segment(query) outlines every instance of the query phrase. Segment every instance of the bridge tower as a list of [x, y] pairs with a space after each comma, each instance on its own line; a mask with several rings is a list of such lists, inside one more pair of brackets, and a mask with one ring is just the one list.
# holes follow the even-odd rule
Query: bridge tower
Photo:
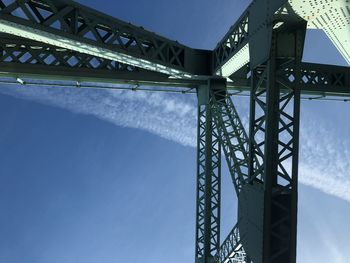
[[[348, 0], [326, 0], [321, 2], [314, 0], [254, 0], [213, 50], [200, 50], [191, 48], [69, 0], [0, 0], [0, 77], [25, 85], [46, 85], [62, 83], [66, 86], [96, 88], [101, 83], [111, 83], [123, 85], [123, 89], [178, 92], [185, 94], [197, 94], [198, 104], [197, 158], [195, 263], [296, 263], [298, 188], [298, 166], [300, 107], [301, 96], [350, 96], [350, 68], [302, 62], [306, 29], [313, 28], [323, 29], [349, 64], [350, 62], [350, 4]], [[238, 219], [228, 236], [222, 239], [220, 235], [221, 173], [222, 158], [226, 161], [238, 201]], [[238, 91], [250, 96], [250, 110], [249, 131], [244, 127], [235, 106], [233, 91]]]

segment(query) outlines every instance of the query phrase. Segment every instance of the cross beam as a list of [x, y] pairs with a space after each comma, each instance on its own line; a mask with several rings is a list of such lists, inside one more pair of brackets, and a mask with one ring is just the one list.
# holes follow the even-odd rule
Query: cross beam
[[[6, 34], [0, 34], [0, 76], [26, 78], [57, 80], [70, 80], [82, 82], [112, 83], [123, 84], [167, 86], [171, 90], [176, 87], [181, 87], [194, 88], [198, 86], [207, 84], [206, 80], [182, 78], [171, 78], [169, 75], [152, 71], [121, 63], [116, 61], [82, 53], [59, 47]], [[310, 63], [301, 63], [301, 70], [302, 78], [299, 84], [302, 94], [306, 95], [325, 96], [350, 96], [350, 68], [348, 67]], [[232, 75], [227, 83], [228, 90], [249, 92], [251, 80], [249, 67], [241, 67], [241, 74], [236, 73]], [[295, 81], [296, 71], [291, 64], [277, 71], [281, 80], [286, 85]]]
[[[350, 67], [311, 63], [300, 62], [300, 69], [296, 69], [292, 63], [287, 63], [276, 70], [276, 74], [279, 78], [282, 85], [281, 89], [282, 91], [291, 84], [296, 83], [298, 74], [301, 74], [301, 79], [299, 79], [298, 84], [303, 95], [312, 95], [324, 97], [329, 96], [350, 96]], [[248, 68], [244, 67], [245, 70], [243, 74], [234, 74], [230, 78], [233, 86], [241, 86], [243, 90], [246, 86], [250, 91], [251, 77], [252, 71]]]
[[17, 0], [11, 3], [0, 0], [0, 32], [16, 35], [20, 35], [26, 38], [92, 56], [115, 61], [137, 67], [183, 78], [194, 78], [198, 75], [208, 75], [210, 71], [208, 61], [211, 55], [211, 51], [196, 50], [185, 46], [148, 31], [84, 6], [68, 0]]

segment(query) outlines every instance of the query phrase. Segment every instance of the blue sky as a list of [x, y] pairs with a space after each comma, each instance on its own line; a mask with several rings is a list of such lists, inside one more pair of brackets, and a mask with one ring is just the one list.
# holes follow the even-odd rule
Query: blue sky
[[[0, 216], [0, 262], [17, 263], [63, 263], [174, 262], [193, 262], [194, 254], [195, 186], [195, 150], [196, 116], [195, 97], [181, 95], [137, 93], [100, 90], [73, 90], [61, 88], [35, 88], [2, 86], [0, 90]], [[350, 143], [348, 135], [350, 127], [349, 104], [340, 102], [306, 101], [302, 103], [299, 217], [298, 262], [303, 263], [321, 262], [347, 263], [350, 231], [346, 223], [350, 215]], [[128, 3], [115, 3], [105, 0], [95, 1], [89, 0], [80, 2], [188, 45], [199, 48], [213, 48], [247, 5], [248, 1], [182, 1], [139, 0]], [[344, 61], [322, 32], [308, 31], [305, 60], [310, 61], [345, 65]], [[233, 189], [224, 164], [222, 231], [224, 237], [234, 223], [236, 207]], [[245, 123], [247, 119], [248, 99], [239, 97], [234, 99]]]

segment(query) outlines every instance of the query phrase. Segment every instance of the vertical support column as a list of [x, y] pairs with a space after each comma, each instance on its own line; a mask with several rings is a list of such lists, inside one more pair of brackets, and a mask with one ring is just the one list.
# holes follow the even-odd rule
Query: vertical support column
[[[300, 111], [300, 64], [305, 34], [305, 24], [298, 29], [284, 32], [274, 32], [272, 40], [271, 55], [266, 64], [258, 66], [252, 70], [252, 76], [250, 138], [250, 166], [249, 176], [262, 182], [263, 192], [262, 253], [252, 253], [256, 257], [251, 259], [256, 263], [296, 263], [297, 205], [297, 189]], [[293, 81], [287, 85], [281, 81], [281, 73], [285, 68], [291, 66], [296, 70]], [[259, 170], [254, 157], [263, 165]]]
[[1, 45], [0, 48], [0, 62], [3, 62], [5, 54], [5, 51], [3, 47]]
[[218, 252], [220, 247], [220, 210], [221, 188], [221, 146], [219, 141], [217, 129], [212, 112], [212, 102], [210, 94], [211, 86], [209, 82], [208, 86], [202, 86], [198, 88], [198, 120], [197, 155], [197, 198], [196, 221], [196, 263], [211, 263], [215, 262], [215, 256]]

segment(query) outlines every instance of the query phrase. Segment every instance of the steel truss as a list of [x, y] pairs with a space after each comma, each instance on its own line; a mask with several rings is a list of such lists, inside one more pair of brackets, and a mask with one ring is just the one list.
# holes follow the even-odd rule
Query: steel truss
[[[82, 53], [59, 47], [6, 34], [0, 34], [0, 75], [8, 77], [30, 78], [54, 80], [74, 80], [80, 82], [112, 83], [159, 86], [164, 86], [168, 87], [170, 91], [176, 87], [186, 87], [194, 89], [198, 86], [206, 84], [206, 80], [173, 78], [169, 78], [169, 75], [147, 70], [112, 60]], [[311, 63], [301, 63], [301, 71], [302, 77], [300, 83], [300, 88], [303, 95], [325, 96], [350, 96], [350, 69], [347, 67], [326, 65]], [[247, 94], [250, 90], [251, 77], [246, 74], [243, 77], [231, 76], [233, 81], [226, 84], [228, 90], [241, 92]], [[296, 70], [292, 64], [277, 72], [279, 79], [288, 85], [295, 81]]]
[[218, 252], [220, 248], [220, 212], [221, 190], [221, 146], [217, 129], [217, 125], [214, 119], [212, 110], [213, 104], [209, 91], [209, 86], [203, 86], [198, 93], [199, 99], [198, 111], [197, 160], [197, 198], [196, 243], [196, 263], [215, 263], [215, 256]]
[[210, 69], [202, 66], [208, 65], [204, 63], [210, 55], [210, 52], [192, 49], [143, 29], [124, 22], [69, 0], [26, 0], [6, 1], [0, 0], [0, 32], [21, 35], [28, 39], [35, 40], [60, 47], [70, 49], [82, 53], [113, 60], [133, 66], [182, 77], [190, 77], [194, 75], [208, 75]]
[[214, 104], [214, 117], [217, 124], [220, 141], [223, 146], [223, 149], [225, 156], [236, 192], [238, 196], [243, 184], [249, 183], [248, 170], [248, 136], [247, 136], [241, 121], [231, 99], [226, 94], [226, 89], [225, 85], [217, 89], [212, 89], [212, 96]]
[[[224, 75], [223, 70], [224, 65], [234, 58], [236, 54], [242, 50], [248, 44], [249, 40], [249, 7], [241, 16], [237, 21], [230, 29], [225, 36], [217, 46], [213, 53], [213, 65], [214, 71], [220, 75]], [[249, 57], [247, 61], [241, 61], [244, 63], [240, 67], [249, 62]]]
[[[306, 27], [302, 25], [293, 25], [293, 28], [300, 28], [291, 33], [275, 32], [272, 40], [271, 57], [266, 64], [257, 66], [253, 70], [251, 98], [250, 129], [250, 176], [254, 178], [261, 177], [263, 181], [261, 190], [263, 199], [262, 210], [264, 219], [260, 223], [263, 231], [261, 236], [262, 246], [257, 248], [247, 244], [246, 249], [252, 258], [254, 262], [274, 263], [281, 262], [296, 262], [297, 194], [298, 156], [299, 134], [300, 97], [300, 88], [299, 84], [302, 79], [300, 74], [301, 60]], [[294, 77], [288, 84], [276, 74], [279, 70], [284, 71], [290, 65], [297, 69]], [[283, 57], [285, 50], [281, 52], [277, 48], [279, 43], [285, 36], [295, 41], [285, 48], [293, 54], [295, 58], [287, 58]], [[262, 164], [262, 169], [256, 169], [256, 159]]]
[[131, 81], [156, 82], [170, 82], [167, 75], [142, 69], [115, 61], [62, 48], [51, 45], [45, 44], [35, 41], [30, 41], [4, 34], [0, 34], [0, 67], [7, 75], [12, 74], [18, 76], [33, 76], [37, 78], [66, 79], [74, 79], [82, 81], [112, 82]]
[[[248, 173], [249, 165], [249, 139], [235, 107], [231, 99], [227, 94], [227, 90], [224, 84], [219, 87], [212, 87], [211, 91], [211, 95], [215, 106], [213, 108], [215, 118], [220, 136], [220, 141], [223, 146], [223, 150], [238, 198], [240, 198], [240, 193], [243, 187], [252, 183]], [[244, 242], [244, 237], [240, 236], [240, 231], [237, 223], [220, 246], [220, 250], [216, 257], [217, 262], [244, 263], [251, 263], [250, 258], [245, 251], [242, 242]], [[260, 167], [259, 162], [255, 163]], [[239, 215], [238, 222], [240, 219]]]
[[347, 96], [350, 92], [350, 71], [349, 67], [327, 65], [312, 63], [300, 63], [299, 69], [295, 68], [295, 65], [292, 64], [286, 65], [278, 70], [277, 75], [278, 73], [279, 80], [282, 84], [282, 90], [284, 85], [288, 86], [296, 81], [298, 74], [302, 74], [299, 79], [299, 83], [300, 89], [302, 94], [314, 94], [322, 96], [332, 95], [335, 96]]
[[47, 67], [68, 67], [75, 70], [78, 69], [95, 69], [94, 71], [100, 70], [117, 71], [125, 71], [132, 72], [138, 70], [136, 67], [110, 60], [76, 52], [65, 48], [62, 48], [33, 41], [29, 42], [23, 42], [23, 39], [4, 34], [2, 33], [0, 42], [1, 58], [1, 63], [7, 63], [28, 64], [33, 67], [39, 65]]
[[[68, 0], [0, 0], [0, 76], [13, 77], [23, 83], [22, 78], [75, 81], [78, 88], [82, 82], [134, 84], [130, 89], [138, 91], [139, 85], [158, 86], [162, 88], [144, 90], [189, 93], [197, 93], [198, 103], [196, 242], [195, 255], [196, 263], [296, 263], [297, 190], [300, 100], [301, 94], [319, 97], [330, 96], [350, 96], [350, 68], [301, 62], [306, 26], [306, 22], [294, 13], [291, 1], [283, 0], [273, 1], [255, 0], [246, 10], [213, 51], [193, 49], [145, 30]], [[223, 151], [238, 199], [238, 221], [224, 241], [220, 244], [221, 158]], [[232, 90], [250, 95], [250, 110], [249, 137], [246, 133], [230, 95]]]
[[[232, 180], [238, 196], [243, 185], [250, 183], [248, 175], [248, 149], [249, 143], [247, 135], [240, 119], [231, 99], [227, 94], [226, 83], [226, 79], [216, 79], [214, 78], [209, 80], [208, 86], [201, 87], [198, 92], [199, 102], [202, 107], [202, 111], [199, 111], [199, 121], [206, 114], [213, 124], [207, 129], [214, 129], [215, 139], [215, 143], [222, 147], [228, 164]], [[239, 230], [236, 225], [219, 248], [216, 238], [214, 239], [216, 246], [215, 250], [210, 251], [210, 259], [206, 259], [203, 255], [200, 262], [250, 262], [245, 252], [240, 239]], [[199, 132], [198, 136], [199, 152], [204, 152], [205, 147], [209, 147], [212, 151], [217, 149], [211, 144], [211, 140], [207, 140], [209, 144], [203, 140], [204, 136], [200, 131], [206, 129], [202, 120], [199, 124]], [[198, 154], [198, 162], [199, 168], [204, 161], [203, 155]], [[198, 180], [197, 189], [204, 189], [203, 180]], [[197, 201], [197, 211], [203, 210], [203, 204]], [[202, 240], [197, 238], [197, 248], [204, 247], [201, 243]], [[204, 225], [197, 225], [197, 233], [202, 233], [201, 228], [204, 228]], [[220, 202], [216, 203], [217, 199], [214, 197], [215, 209], [217, 205], [220, 212]], [[196, 199], [201, 201], [200, 196], [205, 196], [199, 192]], [[200, 217], [196, 222], [202, 222]], [[208, 227], [214, 225], [208, 222]], [[207, 100], [207, 105], [202, 102]], [[215, 214], [215, 210], [209, 214]], [[212, 174], [216, 180], [215, 173]], [[221, 155], [221, 151], [217, 154]]]

